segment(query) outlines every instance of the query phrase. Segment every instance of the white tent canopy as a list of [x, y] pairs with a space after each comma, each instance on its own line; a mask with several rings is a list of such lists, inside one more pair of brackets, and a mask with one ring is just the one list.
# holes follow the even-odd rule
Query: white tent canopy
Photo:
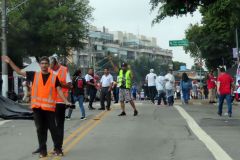
[[33, 62], [29, 65], [26, 67], [21, 70], [23, 71], [40, 71], [40, 67], [38, 62], [34, 61], [36, 62]]
[[[21, 70], [23, 71], [40, 71], [40, 67], [38, 62], [35, 61], [33, 62], [29, 65], [26, 67]], [[23, 76], [19, 75], [15, 72], [13, 73], [14, 81], [14, 91], [17, 95], [18, 93], [18, 78]]]

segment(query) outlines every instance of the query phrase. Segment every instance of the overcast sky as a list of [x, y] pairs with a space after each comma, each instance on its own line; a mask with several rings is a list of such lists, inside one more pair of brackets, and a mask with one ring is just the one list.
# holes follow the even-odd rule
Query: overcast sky
[[95, 9], [93, 13], [94, 21], [92, 22], [94, 26], [100, 27], [104, 26], [111, 31], [122, 31], [136, 34], [140, 34], [157, 38], [158, 44], [161, 48], [173, 50], [173, 60], [181, 61], [187, 63], [187, 67], [190, 68], [193, 64], [193, 59], [191, 59], [189, 55], [185, 54], [185, 53], [182, 47], [169, 47], [169, 40], [173, 40], [184, 39], [185, 31], [191, 23], [194, 24], [201, 21], [201, 16], [199, 12], [196, 12], [193, 16], [191, 15], [179, 17], [173, 17], [164, 19], [161, 23], [151, 26], [151, 22], [154, 18], [156, 14], [150, 12], [149, 0], [90, 0], [90, 5]]

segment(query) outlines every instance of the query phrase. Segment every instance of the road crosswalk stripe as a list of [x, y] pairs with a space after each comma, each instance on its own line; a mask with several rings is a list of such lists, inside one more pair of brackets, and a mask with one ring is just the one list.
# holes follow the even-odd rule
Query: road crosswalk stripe
[[182, 107], [176, 105], [174, 107], [186, 121], [188, 124], [190, 128], [197, 137], [202, 141], [212, 154], [215, 158], [217, 160], [233, 160], [221, 147], [217, 142], [210, 137], [197, 123]]

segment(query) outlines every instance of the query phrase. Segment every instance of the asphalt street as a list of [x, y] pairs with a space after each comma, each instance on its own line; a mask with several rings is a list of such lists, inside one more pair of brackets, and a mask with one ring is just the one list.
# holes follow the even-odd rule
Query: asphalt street
[[[64, 157], [53, 157], [50, 153], [46, 160], [58, 159], [67, 160], [91, 160], [95, 159], [102, 160], [229, 160], [240, 160], [240, 114], [239, 107], [235, 105], [232, 119], [226, 116], [218, 117], [216, 105], [203, 104], [198, 102], [183, 107], [180, 103], [176, 103], [174, 107], [160, 106], [154, 105], [147, 102], [136, 102], [140, 115], [134, 118], [132, 108], [127, 103], [127, 116], [123, 117], [117, 117], [120, 112], [119, 104], [113, 106], [111, 111], [107, 111], [101, 112], [97, 110], [93, 111], [87, 110], [87, 120], [81, 122], [80, 117], [79, 109], [75, 110], [71, 120], [65, 123]], [[0, 160], [39, 160], [38, 155], [32, 155], [31, 152], [37, 148], [37, 140], [35, 128], [33, 121], [29, 120], [14, 120], [8, 121], [0, 120]], [[51, 151], [52, 147], [52, 142], [49, 134], [48, 143], [48, 150]]]

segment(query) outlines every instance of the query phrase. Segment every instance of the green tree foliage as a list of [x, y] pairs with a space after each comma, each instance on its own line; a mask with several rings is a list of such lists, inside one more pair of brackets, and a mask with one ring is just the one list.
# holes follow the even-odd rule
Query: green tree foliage
[[156, 74], [162, 73], [166, 73], [168, 69], [168, 65], [166, 64], [161, 64], [161, 62], [157, 59], [150, 59], [146, 57], [143, 56], [132, 62], [129, 62], [132, 71], [134, 76], [135, 81], [139, 83], [144, 82], [145, 80], [146, 75], [149, 73], [150, 69], [154, 69]]
[[177, 61], [173, 61], [173, 70], [176, 71], [180, 70], [180, 66], [186, 66], [186, 63]]
[[199, 24], [191, 25], [186, 32], [186, 38], [191, 42], [189, 46], [185, 48], [186, 53], [190, 53], [192, 57], [198, 58], [201, 57], [206, 61], [206, 65], [209, 69], [216, 68], [220, 65], [224, 64], [228, 67], [231, 67], [233, 63], [232, 58], [232, 48], [236, 47], [235, 36], [235, 29], [240, 27], [240, 1], [220, 0], [207, 7], [209, 8], [203, 8], [200, 10], [203, 16], [202, 24], [200, 26]]
[[218, 0], [150, 0], [151, 10], [158, 10], [158, 13], [156, 17], [153, 21], [153, 23], [158, 23], [166, 17], [169, 16], [180, 16], [188, 13], [192, 13], [197, 10], [199, 6], [207, 7], [208, 6], [213, 3], [217, 1]]
[[204, 69], [197, 63], [195, 64], [191, 67], [191, 70], [196, 71], [197, 71], [197, 72], [201, 70], [204, 71]]
[[[182, 15], [187, 13], [191, 13], [199, 9], [203, 17], [201, 24], [190, 25], [186, 32], [186, 39], [190, 40], [190, 44], [188, 47], [184, 47], [186, 53], [190, 53], [191, 56], [197, 59], [202, 57], [206, 64], [209, 69], [215, 68], [223, 64], [227, 66], [227, 67], [231, 67], [233, 63], [232, 58], [232, 48], [236, 47], [235, 36], [235, 29], [240, 27], [240, 1], [236, 0], [150, 0], [150, 4], [152, 5], [152, 10], [159, 8], [158, 16], [153, 20], [153, 23], [157, 23], [164, 19], [166, 16]], [[181, 14], [178, 10], [182, 8], [183, 2], [185, 5], [185, 12]]]
[[[8, 14], [8, 52], [12, 58], [16, 59], [16, 57], [23, 56], [47, 56], [51, 55], [55, 53], [59, 55], [67, 55], [72, 48], [82, 48], [84, 44], [83, 42], [87, 36], [87, 32], [89, 24], [89, 20], [91, 20], [91, 14], [93, 9], [89, 5], [89, 0], [29, 0], [24, 4], [19, 7]], [[19, 3], [19, 0], [9, 0], [8, 8], [10, 8], [14, 6]]]

